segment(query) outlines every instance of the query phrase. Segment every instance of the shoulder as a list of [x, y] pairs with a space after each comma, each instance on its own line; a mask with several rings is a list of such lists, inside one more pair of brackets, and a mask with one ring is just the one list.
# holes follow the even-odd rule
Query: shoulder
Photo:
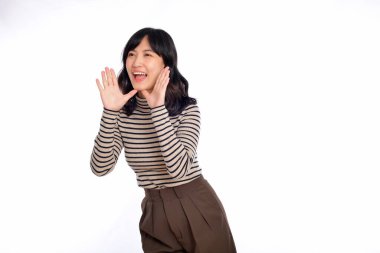
[[183, 110], [179, 116], [180, 121], [184, 123], [187, 122], [191, 122], [199, 125], [201, 120], [201, 116], [199, 108], [197, 104], [189, 104], [191, 105], [187, 105], [184, 110]]
[[198, 105], [196, 104], [189, 104], [191, 105], [187, 105], [181, 114], [181, 115], [196, 114], [200, 115], [200, 110]]

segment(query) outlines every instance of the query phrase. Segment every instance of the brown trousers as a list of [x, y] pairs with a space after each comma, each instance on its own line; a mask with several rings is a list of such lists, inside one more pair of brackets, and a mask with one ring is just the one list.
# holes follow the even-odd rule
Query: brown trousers
[[235, 253], [236, 250], [232, 234], [229, 227], [224, 209], [219, 199], [214, 191], [207, 181], [202, 176], [186, 184], [175, 187], [158, 190], [151, 190], [145, 189], [145, 197], [142, 202], [142, 209], [143, 213], [140, 222], [140, 230], [143, 249], [145, 253], [162, 253], [173, 252], [204, 253]]

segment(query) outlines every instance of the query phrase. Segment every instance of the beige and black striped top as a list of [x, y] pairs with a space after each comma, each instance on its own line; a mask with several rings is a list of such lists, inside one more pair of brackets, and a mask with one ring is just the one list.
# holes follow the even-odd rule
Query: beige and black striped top
[[90, 163], [92, 171], [98, 176], [106, 175], [114, 169], [116, 163], [122, 148], [124, 148], [126, 160], [129, 165], [134, 171], [137, 177], [138, 185], [145, 188], [160, 188], [171, 187], [187, 183], [197, 178], [202, 174], [201, 169], [198, 164], [196, 151], [199, 137], [200, 127], [200, 113], [197, 105], [188, 105], [181, 114], [174, 116], [169, 116], [168, 112], [164, 105], [150, 109], [146, 100], [136, 96], [137, 102], [136, 108], [132, 115], [127, 116], [123, 110], [115, 111], [104, 109], [102, 115], [99, 133], [96, 137]]

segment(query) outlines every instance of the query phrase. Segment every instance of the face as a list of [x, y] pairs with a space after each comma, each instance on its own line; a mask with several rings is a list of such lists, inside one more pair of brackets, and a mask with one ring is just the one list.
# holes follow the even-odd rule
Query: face
[[159, 75], [161, 70], [165, 67], [162, 57], [157, 54], [151, 49], [147, 36], [145, 36], [140, 43], [136, 48], [128, 52], [126, 63], [127, 72], [130, 79], [132, 83], [133, 88], [139, 91], [144, 90], [150, 91], [152, 90]]

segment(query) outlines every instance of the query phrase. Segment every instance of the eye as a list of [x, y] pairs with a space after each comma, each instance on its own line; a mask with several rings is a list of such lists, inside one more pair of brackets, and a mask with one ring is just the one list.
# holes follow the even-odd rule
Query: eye
[[128, 57], [136, 55], [132, 52], [129, 52], [127, 56]]
[[145, 53], [144, 56], [151, 56], [153, 55], [149, 53]]

